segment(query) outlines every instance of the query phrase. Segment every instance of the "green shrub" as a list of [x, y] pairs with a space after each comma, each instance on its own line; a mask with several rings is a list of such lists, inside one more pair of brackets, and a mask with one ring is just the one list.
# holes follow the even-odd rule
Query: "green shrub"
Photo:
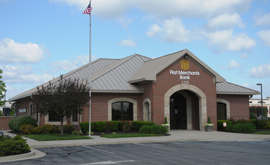
[[113, 128], [114, 124], [113, 122], [106, 122], [105, 128], [105, 132], [111, 132]]
[[34, 135], [35, 134], [41, 134], [43, 130], [41, 127], [38, 126], [32, 129], [34, 130], [32, 131]]
[[[89, 122], [81, 122], [80, 124], [80, 128], [83, 133], [86, 134], [87, 132], [88, 130], [89, 132]], [[95, 130], [94, 129], [94, 122], [91, 122], [91, 131]]]
[[78, 132], [77, 135], [83, 135], [83, 132]]
[[265, 121], [266, 125], [265, 123], [265, 129], [270, 129], [270, 120]]
[[105, 131], [105, 127], [107, 122], [105, 121], [98, 121], [94, 122], [94, 130], [98, 131], [99, 132], [104, 132]]
[[141, 127], [139, 131], [139, 133], [141, 133], [148, 134], [146, 133], [156, 134], [167, 133], [168, 131], [168, 129], [166, 127], [158, 125], [154, 125], [150, 126], [149, 125], [145, 125]]
[[140, 133], [146, 134], [151, 132], [151, 126], [147, 125], [143, 125], [139, 130], [139, 134]]
[[256, 115], [254, 113], [250, 113], [250, 119], [257, 119]]
[[123, 121], [125, 120], [121, 121], [120, 125], [119, 126], [121, 131], [123, 131], [125, 133], [130, 132], [133, 126], [134, 125], [130, 122], [132, 121]]
[[112, 131], [118, 131], [119, 130], [119, 126], [121, 122], [119, 121], [110, 121], [110, 123], [113, 123]]
[[0, 116], [3, 116], [2, 111], [0, 111]]
[[63, 133], [66, 134], [72, 134], [73, 130], [74, 132], [74, 127], [71, 125], [66, 124], [66, 125], [63, 126]]
[[22, 126], [21, 126], [19, 130], [20, 130], [21, 133], [26, 134], [32, 134], [33, 132], [33, 130], [35, 127], [29, 124], [27, 124]]
[[[226, 130], [224, 129], [230, 125], [232, 125], [232, 121], [226, 120], [217, 120], [218, 131], [219, 130]], [[223, 122], [226, 122], [227, 124], [227, 126], [225, 127], [223, 127]]]
[[10, 111], [10, 116], [14, 116], [15, 114], [15, 109], [12, 109], [11, 113]]
[[18, 136], [16, 136], [12, 138], [6, 138], [7, 136], [1, 138], [0, 149], [0, 157], [2, 156], [6, 156], [18, 154], [30, 152], [30, 148], [26, 142], [26, 139], [24, 139], [20, 136], [16, 135]]
[[77, 131], [73, 131], [72, 134], [73, 135], [77, 135], [79, 133]]
[[42, 131], [42, 133], [49, 134], [58, 134], [60, 131], [60, 127], [58, 125], [54, 125], [46, 124], [41, 127]]
[[37, 126], [37, 122], [36, 119], [35, 119], [31, 116], [22, 116], [15, 118], [15, 120], [13, 124], [14, 130], [15, 131], [19, 132], [20, 127], [23, 125], [29, 124], [36, 127]]
[[142, 126], [146, 125], [151, 126], [156, 124], [154, 122], [146, 121], [132, 121], [131, 123], [133, 124], [133, 128], [131, 129], [139, 131]]
[[257, 129], [256, 128], [255, 124], [249, 123], [238, 123], [234, 125], [229, 125], [228, 128], [227, 126], [225, 130], [235, 132], [250, 132], [248, 133], [253, 132]]
[[14, 130], [14, 122], [16, 118], [12, 118], [14, 119], [11, 119], [9, 123], [8, 123], [10, 130]]
[[255, 124], [257, 119], [250, 119], [249, 121]]
[[264, 129], [266, 126], [267, 125], [265, 120], [261, 120], [261, 118], [259, 121], [259, 119], [255, 121], [255, 126], [256, 124], [257, 129]]

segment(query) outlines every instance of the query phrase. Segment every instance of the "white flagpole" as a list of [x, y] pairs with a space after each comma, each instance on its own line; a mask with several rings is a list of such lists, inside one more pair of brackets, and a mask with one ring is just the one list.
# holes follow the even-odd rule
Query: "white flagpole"
[[[89, 98], [90, 96], [89, 105], [89, 137], [91, 137], [91, 12], [89, 15], [90, 20], [89, 18], [90, 23], [89, 34]], [[90, 4], [91, 4], [91, 0], [90, 0]]]

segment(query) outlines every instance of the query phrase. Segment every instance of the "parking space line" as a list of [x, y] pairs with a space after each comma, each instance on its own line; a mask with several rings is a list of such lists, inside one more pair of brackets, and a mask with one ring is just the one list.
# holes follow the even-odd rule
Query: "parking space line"
[[108, 151], [96, 148], [82, 145], [82, 147], [93, 149], [105, 152], [112, 154], [116, 154], [115, 153]]
[[156, 148], [160, 148], [164, 150], [164, 149], [168, 150], [179, 151], [175, 149], [170, 149], [159, 145], [157, 144], [146, 145], [138, 143], [133, 143], [136, 145], [146, 146], [150, 147], [148, 146]]
[[112, 164], [121, 163], [134, 162], [134, 160], [130, 160], [116, 161], [110, 161], [112, 160], [108, 161], [96, 162], [91, 163], [79, 164], [82, 165], [86, 165], [99, 164]]

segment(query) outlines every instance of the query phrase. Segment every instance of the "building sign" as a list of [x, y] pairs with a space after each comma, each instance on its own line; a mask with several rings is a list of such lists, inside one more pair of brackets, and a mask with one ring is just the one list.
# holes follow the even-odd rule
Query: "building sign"
[[26, 112], [26, 109], [19, 109], [19, 113], [21, 113]]
[[196, 71], [185, 71], [189, 69], [189, 61], [185, 60], [183, 60], [179, 63], [181, 64], [181, 69], [183, 70], [170, 70], [170, 74], [173, 75], [179, 75], [179, 78], [182, 80], [190, 80], [191, 77], [189, 76], [199, 76], [200, 74], [200, 72]]
[[184, 70], [188, 70], [189, 68], [189, 61], [185, 60], [183, 60], [179, 63], [181, 64], [181, 69]]

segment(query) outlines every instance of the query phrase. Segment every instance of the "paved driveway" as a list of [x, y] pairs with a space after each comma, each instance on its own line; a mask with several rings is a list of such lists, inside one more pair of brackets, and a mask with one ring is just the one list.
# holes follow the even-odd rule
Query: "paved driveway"
[[12, 165], [10, 164], [19, 165], [37, 165], [44, 165], [61, 164], [65, 165], [72, 164], [83, 164], [87, 165], [96, 164], [145, 164], [149, 165], [166, 164], [244, 164], [269, 164], [270, 148], [270, 141], [258, 141], [250, 142], [246, 141], [228, 142], [208, 142], [204, 141], [200, 142], [175, 142], [153, 143], [114, 144], [106, 145], [85, 145], [69, 147], [45, 148], [39, 148], [38, 150], [46, 153], [46, 156], [38, 159], [5, 163], [3, 164]]

